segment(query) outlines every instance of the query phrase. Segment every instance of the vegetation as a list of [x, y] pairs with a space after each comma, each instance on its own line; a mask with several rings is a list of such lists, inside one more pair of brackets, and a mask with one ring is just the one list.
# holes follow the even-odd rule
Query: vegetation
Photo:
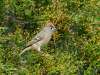
[[[100, 10], [100, 1], [98, 0], [0, 0], [0, 51], [0, 75], [99, 75], [100, 73]], [[25, 44], [35, 36], [35, 34], [39, 32], [40, 30], [48, 20], [52, 21], [55, 25], [57, 29], [57, 31], [53, 36], [51, 40], [48, 45], [48, 46], [42, 48], [43, 53], [45, 54], [41, 54], [35, 51], [31, 51], [31, 50], [27, 52], [20, 57], [19, 58], [19, 53], [25, 48]]]

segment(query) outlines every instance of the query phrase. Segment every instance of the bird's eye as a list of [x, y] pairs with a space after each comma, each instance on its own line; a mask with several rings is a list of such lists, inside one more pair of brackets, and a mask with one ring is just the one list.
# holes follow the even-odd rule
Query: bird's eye
[[54, 28], [50, 27], [51, 30], [54, 30], [52, 29]]

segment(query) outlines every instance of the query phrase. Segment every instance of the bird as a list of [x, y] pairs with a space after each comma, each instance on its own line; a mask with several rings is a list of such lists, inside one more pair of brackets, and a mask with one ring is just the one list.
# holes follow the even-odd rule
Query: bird
[[48, 22], [44, 28], [38, 33], [36, 35], [33, 39], [26, 44], [26, 48], [18, 55], [21, 55], [25, 52], [29, 50], [35, 50], [39, 52], [41, 52], [41, 46], [42, 46], [48, 43], [50, 40], [53, 34], [56, 30], [56, 28], [52, 22]]

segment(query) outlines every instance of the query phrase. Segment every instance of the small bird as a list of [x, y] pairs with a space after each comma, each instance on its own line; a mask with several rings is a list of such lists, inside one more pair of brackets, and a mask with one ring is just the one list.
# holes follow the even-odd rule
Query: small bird
[[19, 54], [21, 55], [25, 52], [31, 49], [38, 50], [36, 51], [41, 52], [41, 46], [43, 46], [43, 45], [48, 43], [50, 40], [52, 36], [52, 35], [56, 30], [56, 29], [53, 23], [52, 22], [48, 22], [46, 26], [36, 35], [33, 39], [26, 44], [26, 48]]

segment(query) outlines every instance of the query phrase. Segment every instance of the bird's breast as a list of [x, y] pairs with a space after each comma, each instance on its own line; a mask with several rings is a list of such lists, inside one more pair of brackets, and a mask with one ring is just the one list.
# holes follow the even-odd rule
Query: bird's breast
[[38, 42], [38, 46], [39, 44], [40, 46], [46, 44], [50, 41], [51, 37], [52, 36], [47, 37], [49, 36], [45, 36], [42, 40]]

